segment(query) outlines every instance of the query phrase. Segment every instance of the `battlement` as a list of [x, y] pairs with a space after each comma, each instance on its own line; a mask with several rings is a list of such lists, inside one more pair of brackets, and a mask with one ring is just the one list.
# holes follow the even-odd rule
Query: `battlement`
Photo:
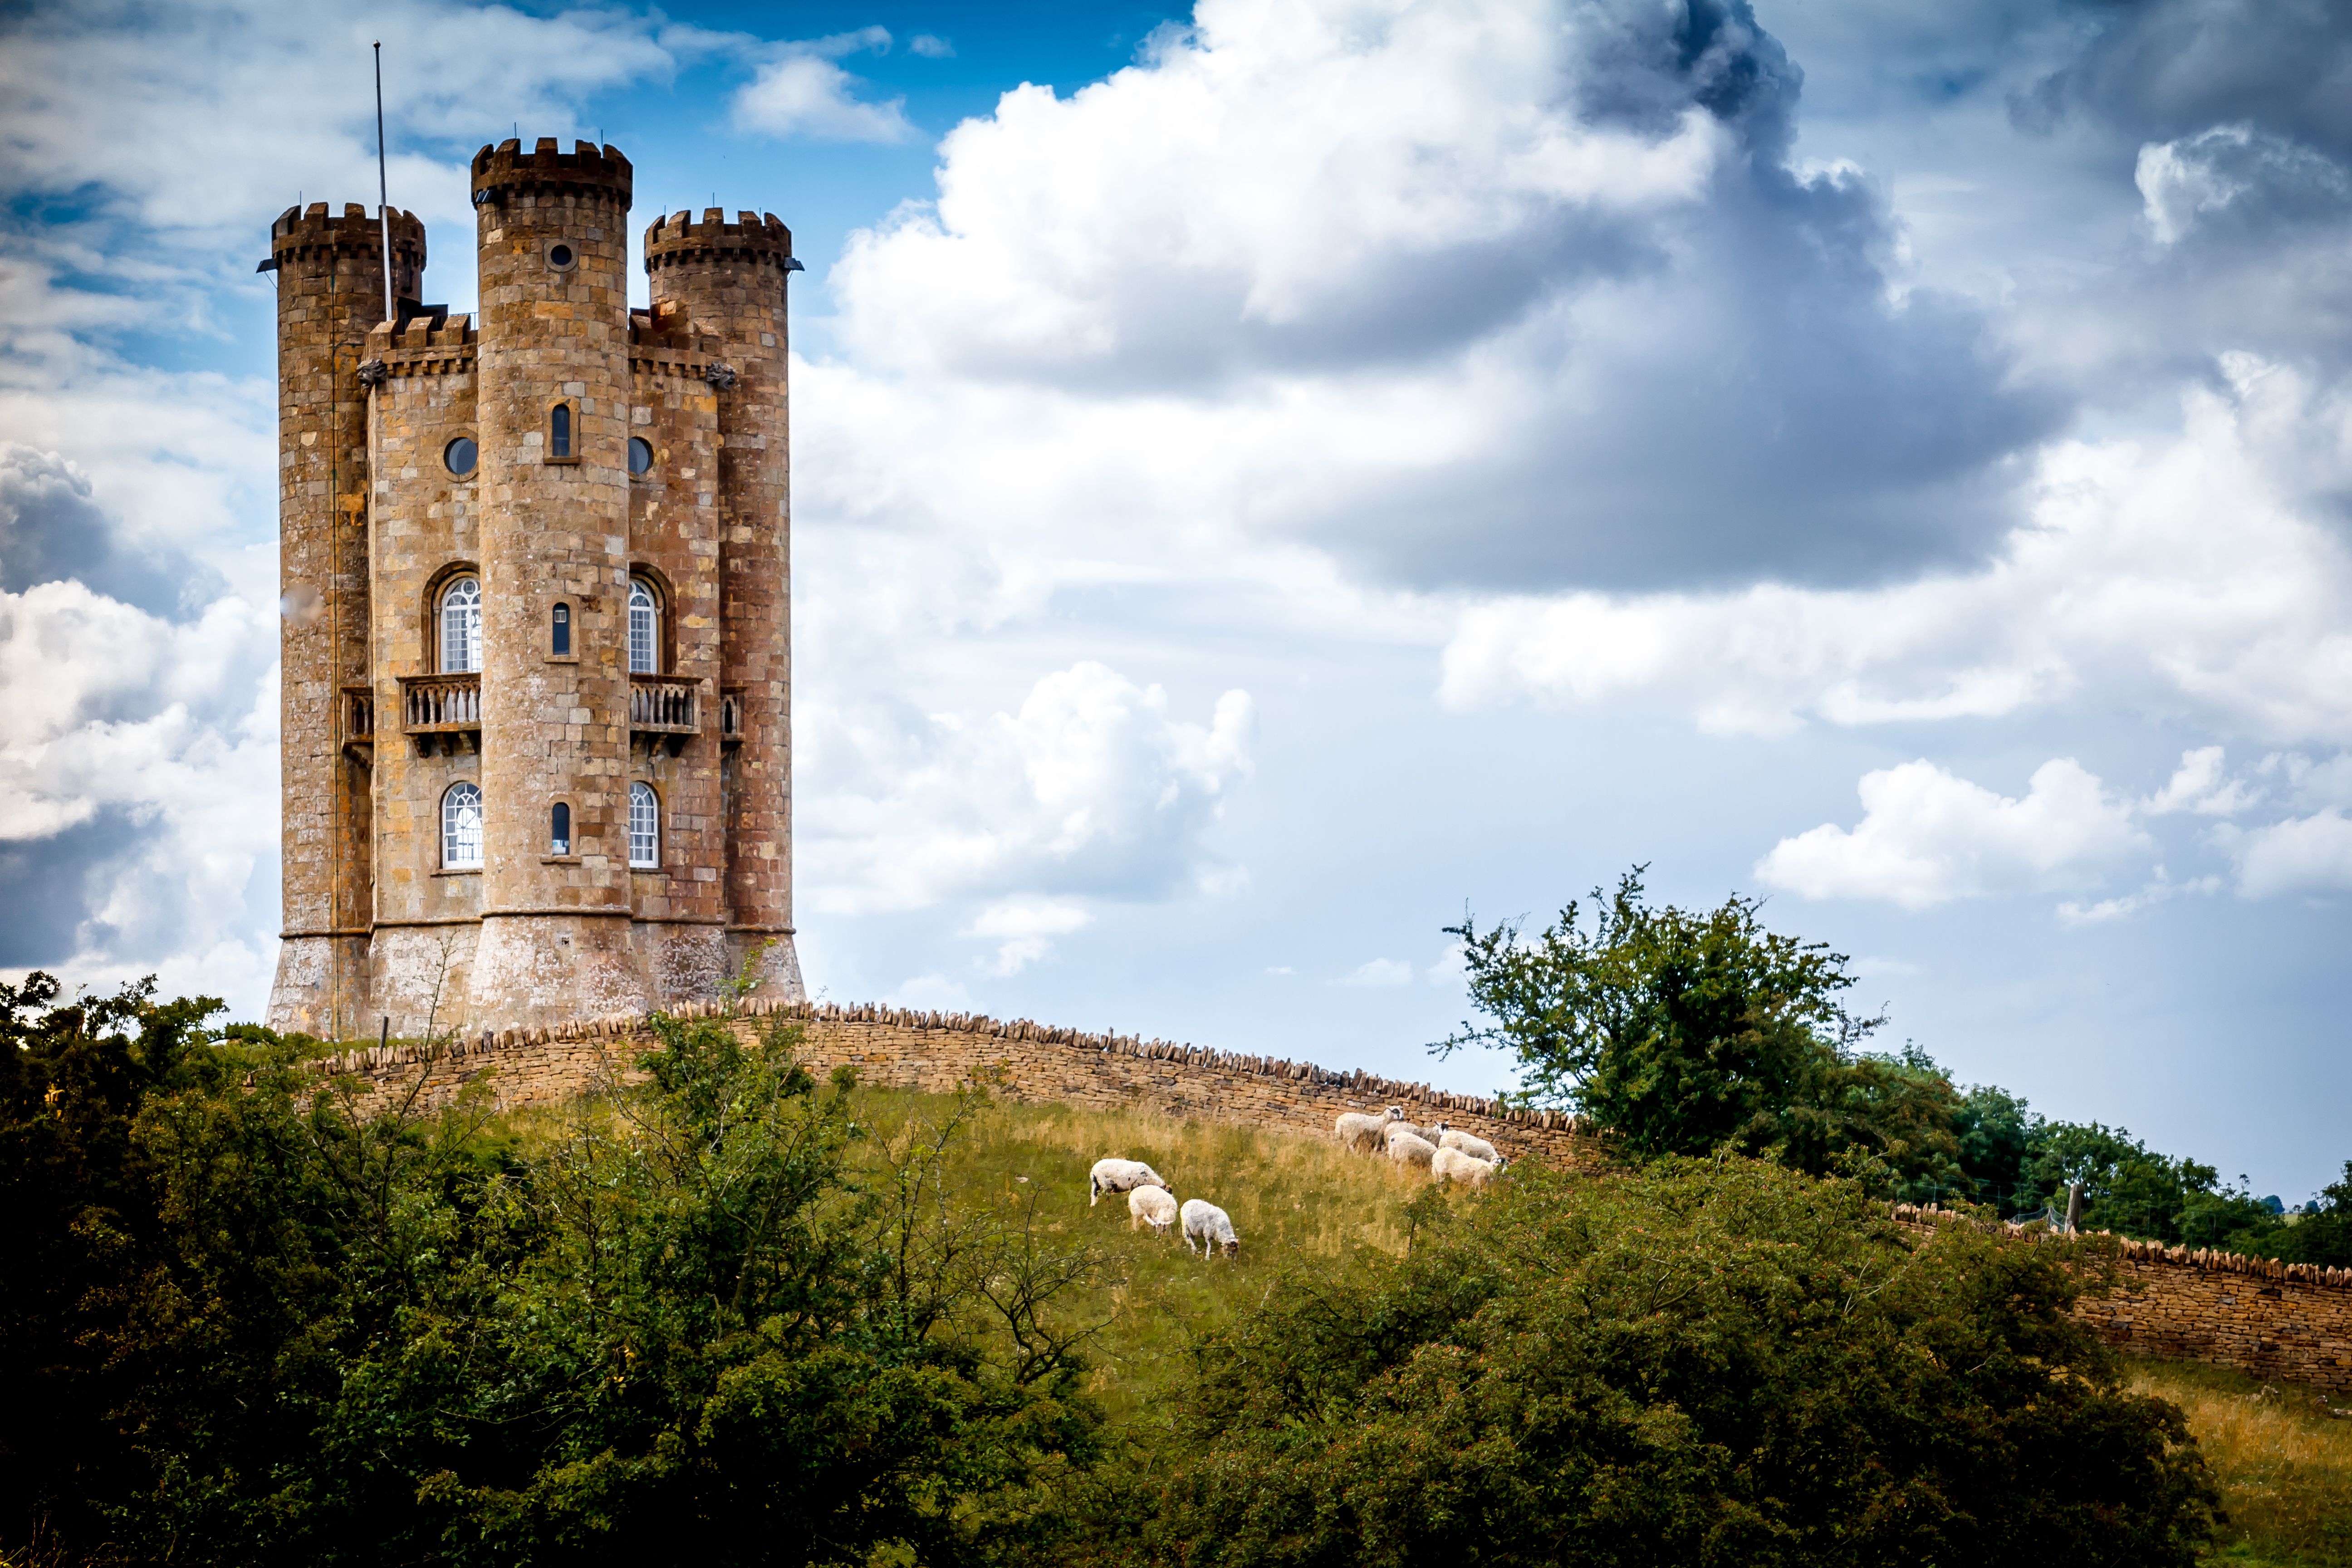
[[577, 141], [572, 153], [561, 153], [555, 138], [540, 138], [531, 153], [523, 153], [519, 138], [482, 148], [471, 162], [471, 185], [477, 205], [511, 190], [540, 189], [610, 193], [625, 208], [632, 198], [633, 167], [615, 147]]
[[[306, 254], [380, 256], [382, 247], [382, 228], [375, 216], [361, 204], [346, 203], [340, 216], [330, 215], [328, 203], [319, 202], [305, 208], [290, 206], [271, 224], [271, 256], [257, 267], [258, 271], [277, 270], [294, 258]], [[425, 226], [415, 214], [394, 209], [389, 216], [395, 263], [421, 272], [426, 263]]]
[[686, 210], [655, 221], [645, 233], [645, 266], [649, 275], [660, 266], [695, 257], [731, 254], [754, 258], [772, 258], [780, 265], [792, 258], [791, 231], [772, 214], [762, 216], [748, 210], [739, 211], [737, 222], [725, 223], [722, 208], [707, 208], [698, 224]]

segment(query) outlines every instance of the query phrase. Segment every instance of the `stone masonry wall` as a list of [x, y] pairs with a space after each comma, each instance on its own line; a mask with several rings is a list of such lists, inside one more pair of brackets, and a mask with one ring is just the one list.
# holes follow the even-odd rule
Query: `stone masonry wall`
[[[2100, 1232], [2092, 1241], [2110, 1240], [2116, 1252], [2112, 1282], [2102, 1281], [2095, 1253], [2083, 1266], [2091, 1281], [2074, 1313], [2110, 1343], [2140, 1354], [2201, 1360], [2338, 1393], [2352, 1389], [2352, 1271], [2106, 1237]], [[1950, 1211], [1898, 1206], [1893, 1212], [1897, 1222], [1921, 1228], [1975, 1223]], [[2048, 1238], [2037, 1229], [2005, 1226], [2011, 1239], [2037, 1244]]]
[[[972, 1016], [867, 1006], [751, 1001], [730, 1026], [747, 1036], [780, 1017], [804, 1026], [803, 1059], [821, 1072], [847, 1063], [873, 1085], [944, 1091], [977, 1079], [1005, 1099], [1227, 1121], [1327, 1139], [1339, 1111], [1397, 1105], [1416, 1123], [1444, 1122], [1490, 1140], [1506, 1156], [1572, 1165], [1591, 1160], [1599, 1147], [1576, 1120], [1365, 1073], [1334, 1071], [1309, 1063]], [[2112, 1344], [2141, 1353], [2200, 1359], [2332, 1391], [2352, 1390], [2352, 1272], [2118, 1239], [2113, 1284], [2084, 1294], [2075, 1314]], [[416, 1090], [419, 1105], [446, 1104], [465, 1084], [486, 1079], [501, 1108], [559, 1103], [632, 1072], [627, 1064], [653, 1041], [643, 1016], [618, 1015], [542, 1027], [488, 1032], [432, 1050], [413, 1047], [369, 1047], [319, 1061], [322, 1077], [356, 1088], [364, 1104]], [[1971, 1222], [1958, 1214], [1898, 1205], [1892, 1217], [1916, 1229]], [[2006, 1227], [2021, 1244], [2035, 1244], [2039, 1233]], [[717, 1008], [687, 1006], [679, 1016], [715, 1016]]]

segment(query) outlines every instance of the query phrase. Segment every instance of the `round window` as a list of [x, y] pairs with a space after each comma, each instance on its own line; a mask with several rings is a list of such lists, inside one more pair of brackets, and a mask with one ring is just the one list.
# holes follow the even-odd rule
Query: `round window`
[[649, 471], [654, 462], [654, 450], [650, 443], [642, 437], [632, 437], [628, 444], [628, 470], [634, 475], [642, 475]]
[[567, 245], [559, 243], [550, 247], [547, 253], [547, 258], [551, 266], [558, 269], [565, 269], [573, 266], [576, 253]]
[[450, 473], [460, 478], [471, 477], [477, 466], [478, 454], [476, 441], [472, 437], [461, 437], [449, 442], [445, 448], [444, 457], [445, 465]]

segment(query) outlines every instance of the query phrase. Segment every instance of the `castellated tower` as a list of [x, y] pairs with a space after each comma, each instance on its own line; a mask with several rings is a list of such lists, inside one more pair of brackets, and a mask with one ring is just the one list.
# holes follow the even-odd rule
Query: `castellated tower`
[[471, 163], [480, 308], [478, 323], [420, 302], [425, 234], [413, 216], [393, 216], [394, 315], [384, 320], [380, 231], [363, 210], [289, 212], [272, 230], [280, 302], [285, 929], [270, 1025], [331, 1037], [500, 1028], [709, 998], [749, 960], [766, 996], [802, 994], [792, 931], [786, 282], [794, 262], [789, 231], [773, 216], [676, 214], [646, 232], [651, 310], [626, 305], [630, 164], [614, 147], [486, 146]]

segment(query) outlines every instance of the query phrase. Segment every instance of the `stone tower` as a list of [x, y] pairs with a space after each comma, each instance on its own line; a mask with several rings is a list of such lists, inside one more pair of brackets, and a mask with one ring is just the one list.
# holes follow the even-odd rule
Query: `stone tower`
[[289, 212], [272, 228], [280, 310], [285, 929], [270, 1025], [331, 1037], [495, 1028], [707, 999], [748, 961], [764, 995], [801, 995], [791, 916], [786, 279], [795, 269], [789, 232], [773, 216], [658, 219], [645, 237], [653, 308], [632, 312], [625, 289], [631, 165], [614, 147], [487, 146], [472, 160], [479, 321], [422, 304], [423, 226], [394, 214], [395, 312], [384, 319], [380, 230], [363, 210]]

